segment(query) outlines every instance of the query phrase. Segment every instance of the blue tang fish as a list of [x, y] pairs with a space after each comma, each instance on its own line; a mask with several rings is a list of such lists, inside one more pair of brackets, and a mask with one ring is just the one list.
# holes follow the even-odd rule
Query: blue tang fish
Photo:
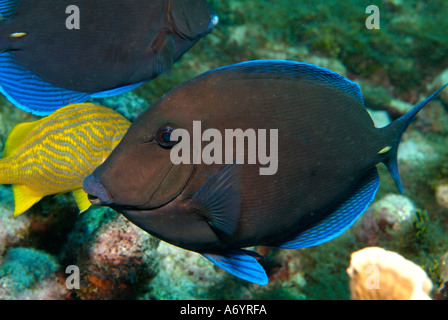
[[211, 32], [219, 19], [205, 0], [0, 0], [0, 90], [15, 106], [38, 115], [46, 115], [65, 105], [83, 102], [92, 97], [107, 97], [131, 90], [163, 73], [202, 37]]
[[[281, 248], [296, 249], [319, 245], [340, 235], [359, 218], [374, 199], [380, 183], [377, 164], [385, 163], [400, 191], [404, 191], [397, 168], [397, 150], [402, 135], [415, 116], [442, 88], [417, 105], [410, 111], [384, 128], [376, 128], [366, 109], [360, 87], [355, 83], [330, 70], [311, 64], [279, 60], [260, 60], [236, 64], [209, 71], [177, 87], [165, 95], [152, 107], [140, 114], [111, 155], [83, 181], [83, 188], [93, 204], [112, 207], [144, 230], [169, 243], [201, 254], [218, 266], [238, 277], [259, 284], [268, 284], [268, 278], [255, 253], [244, 248], [261, 245]], [[247, 142], [241, 149], [233, 144], [233, 161], [225, 162], [186, 161], [178, 162], [172, 156], [180, 146], [189, 145], [188, 136], [195, 136], [199, 120], [204, 134], [202, 158], [212, 149], [217, 153], [220, 149], [217, 141], [229, 130], [243, 130]], [[277, 132], [278, 139], [257, 140], [255, 145], [273, 141], [269, 146], [270, 152], [278, 151], [277, 169], [270, 174], [260, 174], [260, 169], [266, 169], [265, 161], [237, 161], [237, 152], [244, 152], [248, 158], [253, 154], [243, 147], [260, 136], [250, 136], [251, 130]], [[179, 139], [178, 132], [186, 134]]]

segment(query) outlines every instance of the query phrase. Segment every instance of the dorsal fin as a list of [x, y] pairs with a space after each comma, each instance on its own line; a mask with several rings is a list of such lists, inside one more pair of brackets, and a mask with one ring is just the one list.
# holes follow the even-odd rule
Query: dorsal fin
[[324, 86], [328, 86], [354, 98], [360, 103], [365, 106], [364, 101], [360, 86], [354, 82], [335, 72], [319, 66], [308, 63], [285, 60], [255, 60], [235, 64], [216, 69], [210, 72], [220, 71], [229, 73], [230, 78], [236, 79], [232, 74], [239, 74], [238, 78], [247, 79], [275, 79], [281, 76], [290, 80], [310, 80], [316, 83]]
[[16, 149], [23, 144], [23, 142], [27, 140], [30, 132], [37, 126], [39, 121], [35, 121], [33, 122], [29, 122], [21, 123], [17, 125], [12, 129], [7, 138], [4, 149], [3, 153], [3, 157], [5, 158], [13, 154]]

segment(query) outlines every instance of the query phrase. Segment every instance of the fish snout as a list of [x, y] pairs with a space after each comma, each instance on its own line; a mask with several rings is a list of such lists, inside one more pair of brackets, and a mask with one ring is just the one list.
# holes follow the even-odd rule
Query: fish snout
[[88, 194], [88, 198], [90, 202], [94, 205], [99, 206], [107, 205], [112, 203], [112, 197], [98, 178], [91, 174], [83, 179], [83, 190]]

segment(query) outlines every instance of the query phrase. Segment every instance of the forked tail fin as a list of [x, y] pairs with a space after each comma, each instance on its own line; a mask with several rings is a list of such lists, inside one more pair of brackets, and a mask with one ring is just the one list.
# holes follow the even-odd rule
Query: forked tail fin
[[402, 134], [404, 133], [409, 125], [412, 121], [415, 116], [422, 108], [448, 85], [448, 83], [440, 88], [404, 115], [394, 121], [384, 128], [382, 129], [389, 131], [386, 136], [391, 137], [390, 140], [387, 153], [385, 152], [386, 157], [382, 162], [386, 165], [392, 177], [393, 178], [400, 193], [404, 193], [404, 189], [401, 181], [398, 169], [397, 160], [398, 147], [401, 139]]

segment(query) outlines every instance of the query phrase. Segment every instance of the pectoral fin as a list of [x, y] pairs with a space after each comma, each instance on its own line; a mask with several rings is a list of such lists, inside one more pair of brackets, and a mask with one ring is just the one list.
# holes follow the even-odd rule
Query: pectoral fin
[[212, 228], [230, 237], [235, 231], [237, 227], [240, 214], [240, 187], [241, 165], [230, 164], [232, 165], [226, 165], [216, 172], [193, 197], [190, 201], [190, 205], [195, 208], [200, 215], [207, 221]]
[[161, 31], [152, 42], [148, 50], [155, 53], [155, 57], [153, 63], [153, 71], [158, 75], [159, 75], [171, 69], [171, 67], [174, 62], [174, 41], [171, 35], [165, 31]]

